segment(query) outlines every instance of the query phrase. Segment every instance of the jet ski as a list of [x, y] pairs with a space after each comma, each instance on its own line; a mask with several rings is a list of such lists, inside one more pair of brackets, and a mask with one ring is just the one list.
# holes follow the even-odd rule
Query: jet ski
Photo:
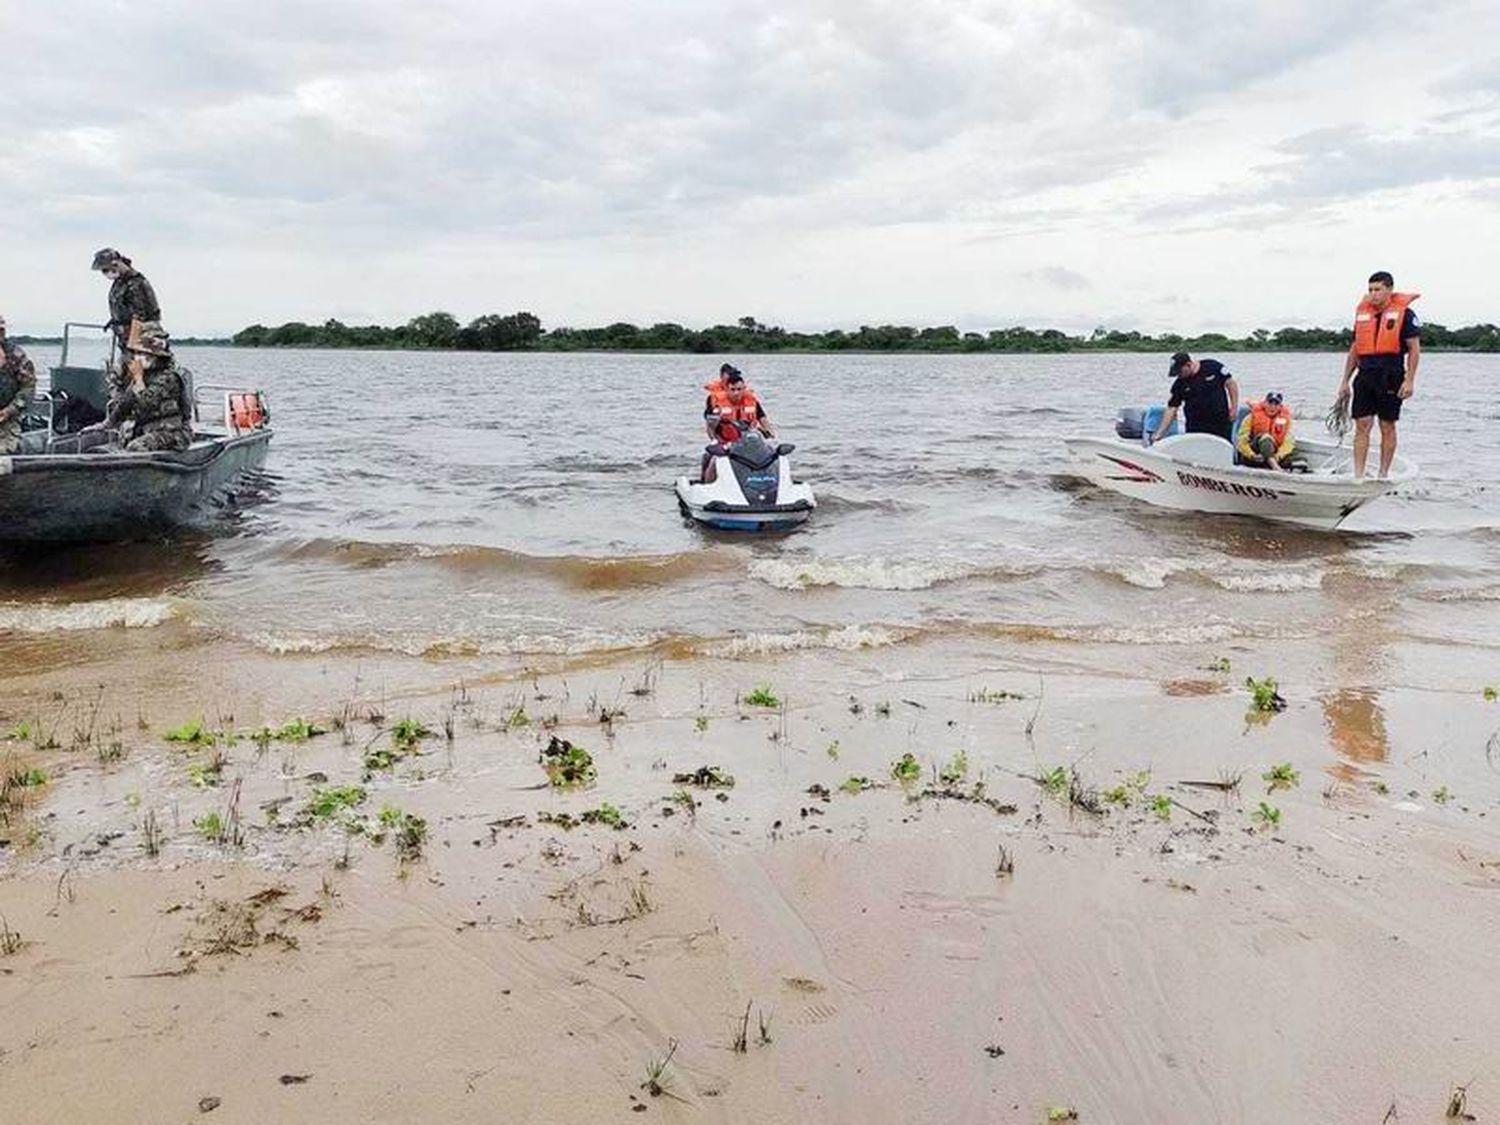
[[793, 478], [789, 457], [795, 447], [787, 443], [771, 445], [759, 432], [752, 430], [730, 443], [717, 442], [706, 447], [705, 469], [701, 479], [677, 478], [675, 489], [683, 514], [700, 523], [720, 529], [761, 531], [790, 528], [805, 522], [817, 505], [810, 485]]

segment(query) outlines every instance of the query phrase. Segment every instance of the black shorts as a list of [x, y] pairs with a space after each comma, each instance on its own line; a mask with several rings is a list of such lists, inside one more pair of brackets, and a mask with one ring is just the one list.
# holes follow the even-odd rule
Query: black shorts
[[1394, 423], [1399, 420], [1403, 401], [1399, 395], [1399, 389], [1404, 379], [1404, 374], [1386, 374], [1360, 371], [1354, 378], [1353, 385], [1351, 416], [1355, 419], [1376, 416], [1382, 421]]

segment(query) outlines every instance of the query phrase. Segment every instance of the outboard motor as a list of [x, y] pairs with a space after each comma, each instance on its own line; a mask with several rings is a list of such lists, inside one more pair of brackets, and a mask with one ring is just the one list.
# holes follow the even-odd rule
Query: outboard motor
[[1137, 407], [1123, 407], [1119, 411], [1115, 425], [1115, 431], [1118, 437], [1127, 440], [1140, 440], [1143, 436], [1143, 429], [1144, 409]]

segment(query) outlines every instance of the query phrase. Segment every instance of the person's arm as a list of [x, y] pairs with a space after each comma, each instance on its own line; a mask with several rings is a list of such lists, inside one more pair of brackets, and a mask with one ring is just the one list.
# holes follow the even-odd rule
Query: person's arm
[[180, 404], [181, 390], [180, 377], [172, 369], [158, 369], [152, 377], [136, 395], [137, 418], [155, 421], [175, 415], [180, 416]]
[[757, 403], [757, 425], [765, 437], [773, 438], [776, 437], [775, 430], [764, 410], [763, 406]]
[[99, 424], [101, 428], [115, 429], [119, 427], [121, 423], [134, 415], [137, 405], [137, 396], [133, 388], [127, 387], [123, 392], [109, 401], [105, 419]]
[[1229, 415], [1232, 422], [1238, 411], [1239, 403], [1239, 391], [1237, 383], [1232, 375], [1228, 375], [1226, 379], [1226, 390], [1228, 397]]
[[1177, 406], [1169, 404], [1156, 431], [1151, 434], [1149, 444], [1153, 444], [1160, 440], [1170, 429], [1177, 417]]
[[1252, 416], [1247, 414], [1237, 427], [1235, 444], [1242, 461], [1260, 460], [1249, 444], [1252, 422]]
[[130, 278], [126, 297], [131, 317], [145, 322], [160, 321], [160, 308], [152, 287], [147, 279], [138, 273]]
[[1346, 356], [1346, 360], [1339, 388], [1339, 394], [1343, 395], [1349, 391], [1351, 380], [1358, 366], [1359, 357], [1354, 344], [1352, 344]]
[[708, 437], [713, 440], [718, 440], [718, 427], [719, 421], [717, 412], [714, 408], [714, 401], [711, 395], [706, 398], [703, 417]]
[[18, 389], [9, 402], [0, 405], [0, 422], [7, 422], [21, 415], [32, 398], [35, 387], [35, 373], [34, 364], [18, 347], [15, 351]]
[[1414, 336], [1409, 339], [1409, 349], [1406, 354], [1405, 377], [1398, 393], [1400, 398], [1405, 399], [1412, 397], [1415, 390], [1415, 382], [1421, 354], [1421, 347], [1419, 337]]

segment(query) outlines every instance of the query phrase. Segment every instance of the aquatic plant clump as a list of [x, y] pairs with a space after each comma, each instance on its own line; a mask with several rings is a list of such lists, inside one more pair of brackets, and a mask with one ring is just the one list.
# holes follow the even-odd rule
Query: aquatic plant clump
[[912, 753], [908, 752], [892, 764], [891, 773], [893, 778], [904, 784], [920, 780], [922, 773], [922, 769]]
[[769, 684], [758, 686], [745, 696], [746, 705], [769, 708], [776, 708], [781, 705], [781, 701], [774, 693]]
[[407, 716], [399, 720], [393, 725], [391, 733], [393, 741], [397, 746], [407, 750], [415, 749], [420, 741], [432, 736], [433, 731], [420, 721]]
[[939, 773], [939, 779], [943, 784], [951, 786], [956, 785], [965, 779], [969, 771], [969, 764], [966, 752], [960, 749], [942, 768]]
[[196, 746], [214, 745], [217, 740], [217, 733], [206, 728], [201, 717], [185, 723], [166, 732], [164, 736], [166, 741]]
[[724, 771], [719, 766], [703, 766], [693, 771], [674, 774], [672, 780], [675, 785], [691, 785], [701, 788], [733, 788], [736, 784], [734, 776]]
[[315, 789], [306, 806], [305, 812], [308, 817], [314, 819], [327, 819], [363, 803], [366, 798], [366, 791], [361, 786], [344, 786], [322, 787]]
[[252, 741], [261, 742], [277, 741], [282, 742], [301, 742], [327, 733], [326, 729], [301, 718], [294, 718], [276, 728], [264, 726], [250, 735]]
[[420, 858], [423, 845], [427, 839], [428, 829], [425, 819], [414, 814], [406, 812], [395, 806], [385, 805], [381, 809], [378, 819], [381, 828], [392, 833], [398, 860], [403, 863], [414, 861]]
[[597, 771], [591, 755], [587, 750], [564, 739], [553, 736], [538, 758], [554, 788], [580, 788], [592, 785], [597, 780]]
[[1300, 773], [1289, 763], [1277, 763], [1271, 769], [1262, 775], [1262, 779], [1268, 783], [1268, 792], [1295, 787], [1300, 783]]
[[1279, 693], [1277, 680], [1272, 677], [1256, 680], [1252, 677], [1247, 677], [1245, 683], [1252, 696], [1252, 711], [1261, 714], [1271, 714], [1286, 710], [1287, 702]]

